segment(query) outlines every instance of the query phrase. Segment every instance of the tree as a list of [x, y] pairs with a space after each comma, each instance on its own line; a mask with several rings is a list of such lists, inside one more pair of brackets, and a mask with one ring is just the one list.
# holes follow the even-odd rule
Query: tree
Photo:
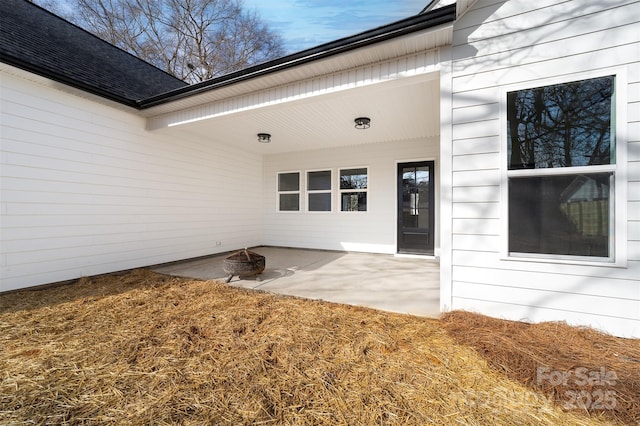
[[284, 52], [282, 39], [253, 11], [243, 10], [243, 0], [67, 0], [65, 7], [50, 0], [42, 0], [38, 3], [113, 44], [189, 83], [202, 81], [283, 56]]
[[550, 168], [610, 164], [611, 152], [615, 142], [611, 140], [611, 114], [614, 83], [613, 77], [609, 76], [574, 82], [516, 91], [507, 93], [507, 116], [509, 135], [510, 161], [509, 165], [510, 169]]

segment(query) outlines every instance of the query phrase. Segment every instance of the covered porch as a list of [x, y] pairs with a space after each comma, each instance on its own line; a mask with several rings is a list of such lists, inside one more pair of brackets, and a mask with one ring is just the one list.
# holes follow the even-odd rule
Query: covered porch
[[[441, 92], [448, 87], [447, 72], [451, 26], [450, 22], [423, 32], [415, 32], [373, 45], [369, 44], [312, 61], [293, 58], [292, 62], [208, 83], [201, 92], [192, 90], [188, 97], [177, 93], [162, 102], [149, 101], [143, 110], [147, 129], [180, 145], [182, 139], [194, 137], [207, 149], [215, 146], [219, 157], [211, 160], [210, 194], [225, 194], [216, 197], [216, 209], [211, 213], [226, 218], [208, 240], [217, 253], [230, 252], [249, 245], [267, 250], [267, 270], [262, 281], [234, 279], [231, 284], [279, 293], [426, 316], [438, 316], [440, 310], [441, 251], [442, 189], [448, 178], [446, 171], [447, 152], [441, 152], [448, 128], [442, 125], [441, 112], [448, 110]], [[224, 277], [221, 255], [160, 268], [158, 272], [210, 279]], [[344, 180], [355, 175], [366, 185], [345, 188]], [[370, 120], [370, 126], [359, 128], [354, 123], [359, 116]], [[422, 254], [420, 258], [404, 258], [396, 255], [405, 253]], [[356, 202], [345, 208], [345, 195], [356, 198]], [[270, 138], [260, 140], [259, 134], [268, 134]]]
[[[441, 146], [441, 53], [438, 48], [407, 54], [408, 40], [401, 44], [397, 40], [383, 52], [389, 57], [402, 52], [402, 56], [348, 68], [353, 60], [367, 62], [379, 57], [370, 48], [304, 66], [305, 70], [286, 70], [193, 96], [187, 100], [176, 99], [174, 104], [183, 104], [184, 109], [171, 113], [166, 105], [154, 106], [145, 111], [148, 129], [171, 138], [178, 145], [188, 134], [217, 147], [221, 157], [240, 150], [244, 160], [217, 164], [213, 170], [219, 177], [208, 182], [217, 193], [221, 184], [236, 195], [220, 199], [220, 206], [232, 215], [229, 224], [243, 216], [245, 226], [255, 230], [253, 244], [231, 244], [234, 237], [221, 235], [215, 247], [225, 251], [248, 245], [260, 245], [388, 254], [419, 253], [438, 258], [440, 254]], [[363, 186], [344, 186], [344, 180], [355, 174]], [[359, 117], [366, 117], [370, 125], [359, 129], [354, 122]], [[345, 197], [357, 198], [355, 208], [345, 207]], [[423, 245], [409, 241], [415, 235], [426, 237]], [[415, 44], [425, 36], [412, 35], [409, 39]], [[285, 179], [295, 181], [290, 188], [281, 186]], [[285, 197], [293, 204], [283, 207]], [[312, 179], [323, 179], [319, 187]], [[270, 135], [261, 141], [257, 135]]]

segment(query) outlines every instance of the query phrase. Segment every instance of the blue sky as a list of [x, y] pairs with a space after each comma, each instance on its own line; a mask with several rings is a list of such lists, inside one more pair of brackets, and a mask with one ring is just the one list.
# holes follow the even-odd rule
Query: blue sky
[[355, 34], [417, 14], [431, 1], [428, 0], [243, 0], [245, 7], [257, 11], [270, 27], [282, 35], [287, 53], [292, 53]]

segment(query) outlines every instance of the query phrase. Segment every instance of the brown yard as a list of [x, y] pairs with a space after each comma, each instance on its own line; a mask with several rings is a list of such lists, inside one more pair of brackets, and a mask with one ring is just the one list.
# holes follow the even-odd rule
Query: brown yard
[[558, 323], [533, 325], [496, 320], [460, 312], [445, 315], [441, 321], [233, 288], [221, 283], [170, 277], [142, 270], [83, 279], [70, 285], [0, 295], [0, 423], [5, 424], [423, 424], [520, 425], [559, 424], [636, 424], [640, 419], [640, 341], [612, 337]]

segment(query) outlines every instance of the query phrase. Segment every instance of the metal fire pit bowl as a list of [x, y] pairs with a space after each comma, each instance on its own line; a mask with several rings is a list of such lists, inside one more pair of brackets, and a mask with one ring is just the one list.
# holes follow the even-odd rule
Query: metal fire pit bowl
[[237, 252], [224, 259], [223, 265], [223, 269], [225, 273], [229, 274], [226, 280], [226, 284], [230, 282], [232, 278], [236, 275], [240, 277], [258, 275], [264, 271], [265, 267], [265, 257], [254, 252], [245, 249]]

